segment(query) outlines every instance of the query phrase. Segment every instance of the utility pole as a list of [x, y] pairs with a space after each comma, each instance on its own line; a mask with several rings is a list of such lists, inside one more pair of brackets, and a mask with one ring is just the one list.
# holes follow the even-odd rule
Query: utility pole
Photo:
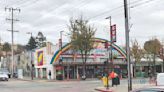
[[128, 11], [127, 0], [124, 0], [124, 9], [125, 23], [125, 29], [126, 43], [126, 56], [127, 56], [126, 60], [128, 64], [128, 92], [130, 92], [132, 89], [132, 84], [131, 71], [131, 67], [130, 64], [131, 66], [130, 59], [130, 53], [129, 40], [129, 30], [130, 32], [129, 27], [129, 20], [127, 19], [129, 19], [128, 15]]
[[14, 71], [14, 32], [18, 32], [19, 31], [14, 31], [14, 21], [20, 21], [16, 19], [14, 19], [14, 11], [19, 11], [20, 13], [20, 9], [16, 8], [5, 8], [5, 12], [6, 10], [10, 10], [8, 11], [11, 12], [11, 18], [7, 19], [9, 18], [5, 19], [11, 21], [11, 30], [9, 30], [7, 31], [11, 31], [12, 41], [12, 47], [11, 45], [12, 53], [12, 70], [11, 68], [12, 75], [13, 77]]
[[[32, 48], [31, 50], [31, 54], [30, 52], [31, 56], [31, 80], [33, 80], [33, 67], [34, 67], [32, 59]], [[31, 39], [32, 37], [32, 32], [28, 32], [26, 33], [31, 35]]]

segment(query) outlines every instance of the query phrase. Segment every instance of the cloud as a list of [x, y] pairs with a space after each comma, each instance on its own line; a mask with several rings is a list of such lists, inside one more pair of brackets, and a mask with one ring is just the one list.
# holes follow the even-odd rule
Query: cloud
[[[6, 31], [6, 29], [10, 29], [10, 22], [5, 21], [5, 18], [9, 16], [9, 13], [5, 13], [4, 10], [4, 6], [8, 6], [12, 5], [16, 7], [20, 7], [21, 8], [21, 12], [19, 14], [17, 13], [14, 14], [14, 17], [19, 19], [21, 21], [14, 23], [14, 29], [19, 30], [20, 30], [19, 35], [18, 33], [19, 38], [15, 37], [17, 38], [16, 42], [23, 44], [26, 44], [30, 36], [25, 33], [31, 31], [36, 37], [38, 31], [42, 31], [47, 38], [48, 41], [52, 41], [53, 43], [57, 43], [58, 41], [59, 35], [59, 31], [64, 30], [65, 32], [69, 32], [68, 31], [67, 25], [69, 24], [69, 20], [71, 17], [75, 18], [79, 18], [82, 14], [85, 18], [90, 20], [90, 24], [97, 28], [96, 37], [106, 38], [108, 39], [110, 38], [109, 31], [109, 20], [106, 20], [105, 17], [110, 16], [112, 16], [112, 23], [117, 25], [117, 44], [121, 45], [125, 43], [124, 11], [123, 7], [119, 8], [117, 8], [123, 5], [123, 0], [103, 0], [105, 1], [99, 0], [45, 0], [29, 0], [31, 1], [25, 0], [14, 0], [16, 1], [11, 0], [7, 0], [5, 1], [1, 1], [0, 6], [1, 7], [0, 12], [1, 10], [0, 17], [0, 30], [2, 39], [6, 41], [10, 41], [10, 38], [6, 40], [6, 37], [10, 37], [12, 35]], [[164, 30], [163, 24], [164, 24], [163, 20], [164, 18], [164, 5], [163, 7], [164, 2], [161, 0], [155, 0], [150, 3], [147, 3], [140, 6], [134, 7], [136, 8], [131, 9], [130, 13], [131, 15], [130, 23], [133, 24], [133, 25], [130, 32], [130, 39], [135, 39], [140, 40], [142, 45], [143, 44], [145, 40], [150, 39], [151, 36], [156, 36], [161, 39], [163, 39], [162, 38], [164, 34], [163, 30]], [[68, 39], [65, 35], [64, 38], [66, 40]], [[137, 1], [140, 2], [145, 2], [143, 1]], [[21, 38], [23, 39], [18, 39]]]

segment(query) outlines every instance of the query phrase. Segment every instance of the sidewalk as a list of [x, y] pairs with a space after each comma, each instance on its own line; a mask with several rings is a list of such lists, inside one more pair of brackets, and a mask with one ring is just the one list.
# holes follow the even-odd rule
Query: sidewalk
[[[107, 89], [104, 87], [98, 87], [94, 89], [96, 92], [128, 92], [128, 86], [126, 83], [125, 85], [121, 85], [110, 87], [109, 86], [109, 90], [105, 90]], [[142, 88], [151, 86], [155, 86], [154, 85], [146, 84], [133, 84], [132, 87], [133, 90], [138, 88]]]
[[[107, 90], [105, 89], [107, 88], [103, 87], [103, 83], [101, 87], [98, 87], [94, 89], [96, 92], [128, 92], [128, 80], [127, 79], [124, 79], [120, 80], [120, 85], [111, 87], [110, 83], [111, 85], [111, 81], [109, 81], [109, 87], [110, 85], [109, 89], [111, 90]], [[155, 84], [150, 84], [147, 78], [146, 79], [136, 78], [134, 80], [133, 78], [132, 84], [132, 88], [133, 90], [139, 88], [147, 87], [151, 86], [155, 86]]]
[[28, 81], [35, 82], [47, 82], [49, 80], [45, 79], [33, 78], [33, 81], [31, 77], [23, 77], [23, 79], [17, 78], [13, 78], [16, 80]]

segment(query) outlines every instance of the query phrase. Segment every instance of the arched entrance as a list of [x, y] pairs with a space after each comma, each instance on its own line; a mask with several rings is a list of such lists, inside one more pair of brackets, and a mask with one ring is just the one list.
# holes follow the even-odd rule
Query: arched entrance
[[[67, 62], [67, 60], [64, 60], [66, 61], [62, 64], [63, 66], [63, 68], [61, 68], [61, 67], [57, 65], [59, 64], [55, 62], [58, 62], [61, 54], [67, 51], [69, 51], [70, 47], [71, 49], [71, 44], [69, 43], [65, 45], [62, 48], [62, 53], [60, 50], [56, 51], [51, 60], [50, 64], [51, 64], [55, 65], [53, 66], [57, 68], [54, 69], [62, 69], [64, 70], [54, 70], [57, 72], [61, 71], [60, 72], [60, 76], [62, 72], [63, 74], [63, 76], [71, 78], [75, 78], [75, 77], [80, 75], [78, 75], [81, 71], [82, 66], [81, 64], [83, 63], [75, 62]], [[98, 70], [94, 70], [100, 68], [102, 69], [103, 65], [101, 61], [101, 63], [94, 62], [92, 63], [88, 63], [87, 67], [88, 71], [87, 69], [88, 74], [90, 74], [92, 75], [88, 77], [93, 77], [92, 74], [93, 74]], [[126, 54], [124, 50], [119, 47], [118, 45], [114, 44], [112, 44], [113, 49], [115, 49], [122, 57], [124, 59], [126, 58]], [[98, 43], [103, 43], [103, 44], [107, 41], [109, 42], [109, 46], [110, 44], [111, 46], [110, 41], [106, 40], [107, 39], [95, 38], [94, 41]]]
[[[60, 53], [64, 52], [70, 49], [71, 48], [71, 44], [70, 43], [66, 44], [66, 45], [62, 47], [62, 52], [60, 51], [61, 50], [56, 51], [51, 60], [50, 64], [54, 64], [53, 63], [58, 61], [59, 60], [59, 56], [62, 54]], [[112, 47], [116, 50], [121, 54], [123, 58], [126, 58], [126, 54], [124, 50], [119, 47], [118, 45], [114, 44], [113, 45], [112, 43]], [[93, 39], [97, 42], [102, 42], [103, 43], [107, 41], [109, 42], [109, 44], [109, 46], [110, 44], [111, 46], [110, 41], [109, 41], [105, 39], [97, 38]]]

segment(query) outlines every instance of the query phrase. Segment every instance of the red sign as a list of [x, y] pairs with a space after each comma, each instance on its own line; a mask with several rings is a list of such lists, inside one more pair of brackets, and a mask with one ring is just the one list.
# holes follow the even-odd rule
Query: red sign
[[63, 66], [56, 66], [56, 70], [62, 70], [63, 68]]
[[111, 26], [111, 40], [112, 42], [116, 42], [116, 24], [115, 24]]

